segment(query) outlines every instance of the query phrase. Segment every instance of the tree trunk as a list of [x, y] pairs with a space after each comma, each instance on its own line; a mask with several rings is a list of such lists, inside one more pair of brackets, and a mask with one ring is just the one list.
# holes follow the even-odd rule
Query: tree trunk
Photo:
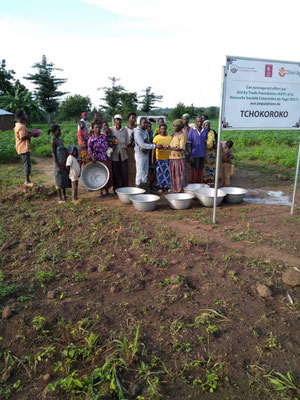
[[49, 126], [51, 123], [51, 113], [47, 112], [47, 122]]

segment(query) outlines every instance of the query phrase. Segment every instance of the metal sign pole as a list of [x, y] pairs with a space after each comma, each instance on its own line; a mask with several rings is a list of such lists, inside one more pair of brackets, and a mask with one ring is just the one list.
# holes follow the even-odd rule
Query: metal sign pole
[[297, 185], [298, 179], [299, 170], [300, 162], [300, 142], [299, 145], [298, 155], [297, 164], [295, 177], [294, 188], [292, 202], [291, 211], [291, 215], [293, 215], [294, 211], [295, 200], [296, 196]]
[[217, 196], [219, 177], [220, 160], [221, 148], [221, 138], [222, 132], [223, 110], [224, 91], [225, 73], [225, 66], [222, 67], [221, 88], [221, 93], [220, 104], [219, 117], [218, 132], [217, 151], [216, 164], [215, 185], [214, 194], [213, 215], [213, 221], [212, 221], [215, 225], [216, 221], [217, 197]]

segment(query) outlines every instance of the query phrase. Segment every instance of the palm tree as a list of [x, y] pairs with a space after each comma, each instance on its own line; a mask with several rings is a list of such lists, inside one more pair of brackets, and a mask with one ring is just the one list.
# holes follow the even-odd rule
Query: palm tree
[[11, 92], [7, 92], [0, 97], [0, 108], [4, 109], [7, 111], [15, 113], [16, 111], [21, 109], [25, 111], [28, 117], [29, 122], [42, 120], [44, 113], [40, 107], [38, 101], [33, 99], [32, 94], [27, 88], [18, 81], [17, 80], [14, 90]]

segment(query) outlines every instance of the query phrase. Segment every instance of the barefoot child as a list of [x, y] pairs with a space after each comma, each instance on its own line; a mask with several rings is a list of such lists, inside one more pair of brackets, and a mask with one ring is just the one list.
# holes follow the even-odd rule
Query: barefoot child
[[80, 175], [80, 165], [78, 161], [78, 151], [75, 145], [70, 145], [68, 149], [69, 156], [67, 157], [66, 164], [67, 169], [69, 172], [69, 177], [71, 181], [72, 187], [72, 200], [77, 202], [78, 198], [78, 183]]
[[59, 125], [52, 125], [52, 127], [48, 130], [48, 134], [52, 133], [53, 137], [51, 141], [51, 148], [53, 160], [54, 173], [56, 184], [57, 191], [58, 195], [58, 202], [61, 203], [66, 200], [66, 188], [70, 187], [68, 172], [66, 166], [67, 153], [67, 149], [65, 148], [64, 143], [61, 137], [61, 130]]
[[223, 149], [222, 162], [222, 185], [225, 186], [229, 186], [230, 184], [230, 180], [232, 165], [232, 161], [234, 157], [232, 150], [233, 142], [229, 140], [228, 142], [227, 140]]

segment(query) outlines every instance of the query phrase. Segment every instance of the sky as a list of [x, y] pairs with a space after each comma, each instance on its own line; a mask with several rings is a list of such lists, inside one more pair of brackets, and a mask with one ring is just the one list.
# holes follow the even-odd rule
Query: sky
[[7, 68], [15, 70], [17, 77], [32, 90], [31, 83], [22, 79], [26, 74], [34, 72], [31, 65], [42, 60], [43, 54], [62, 71], [57, 71], [56, 76], [69, 79], [60, 89], [68, 92], [90, 97], [94, 106], [99, 107], [104, 92], [98, 89], [110, 85], [109, 77], [116, 77], [120, 79], [119, 83], [129, 91], [136, 91], [140, 96], [146, 87], [151, 86], [155, 94], [164, 96], [162, 102], [157, 105], [164, 107], [173, 107], [179, 102], [189, 105], [202, 106], [220, 105], [221, 72], [227, 55], [294, 61], [300, 61], [299, 42], [299, 0], [287, 0], [280, 2], [265, 0], [254, 0], [247, 2], [239, 0], [212, 0], [208, 1], [193, 0], [36, 0], [0, 0], [0, 59], [6, 59]]

